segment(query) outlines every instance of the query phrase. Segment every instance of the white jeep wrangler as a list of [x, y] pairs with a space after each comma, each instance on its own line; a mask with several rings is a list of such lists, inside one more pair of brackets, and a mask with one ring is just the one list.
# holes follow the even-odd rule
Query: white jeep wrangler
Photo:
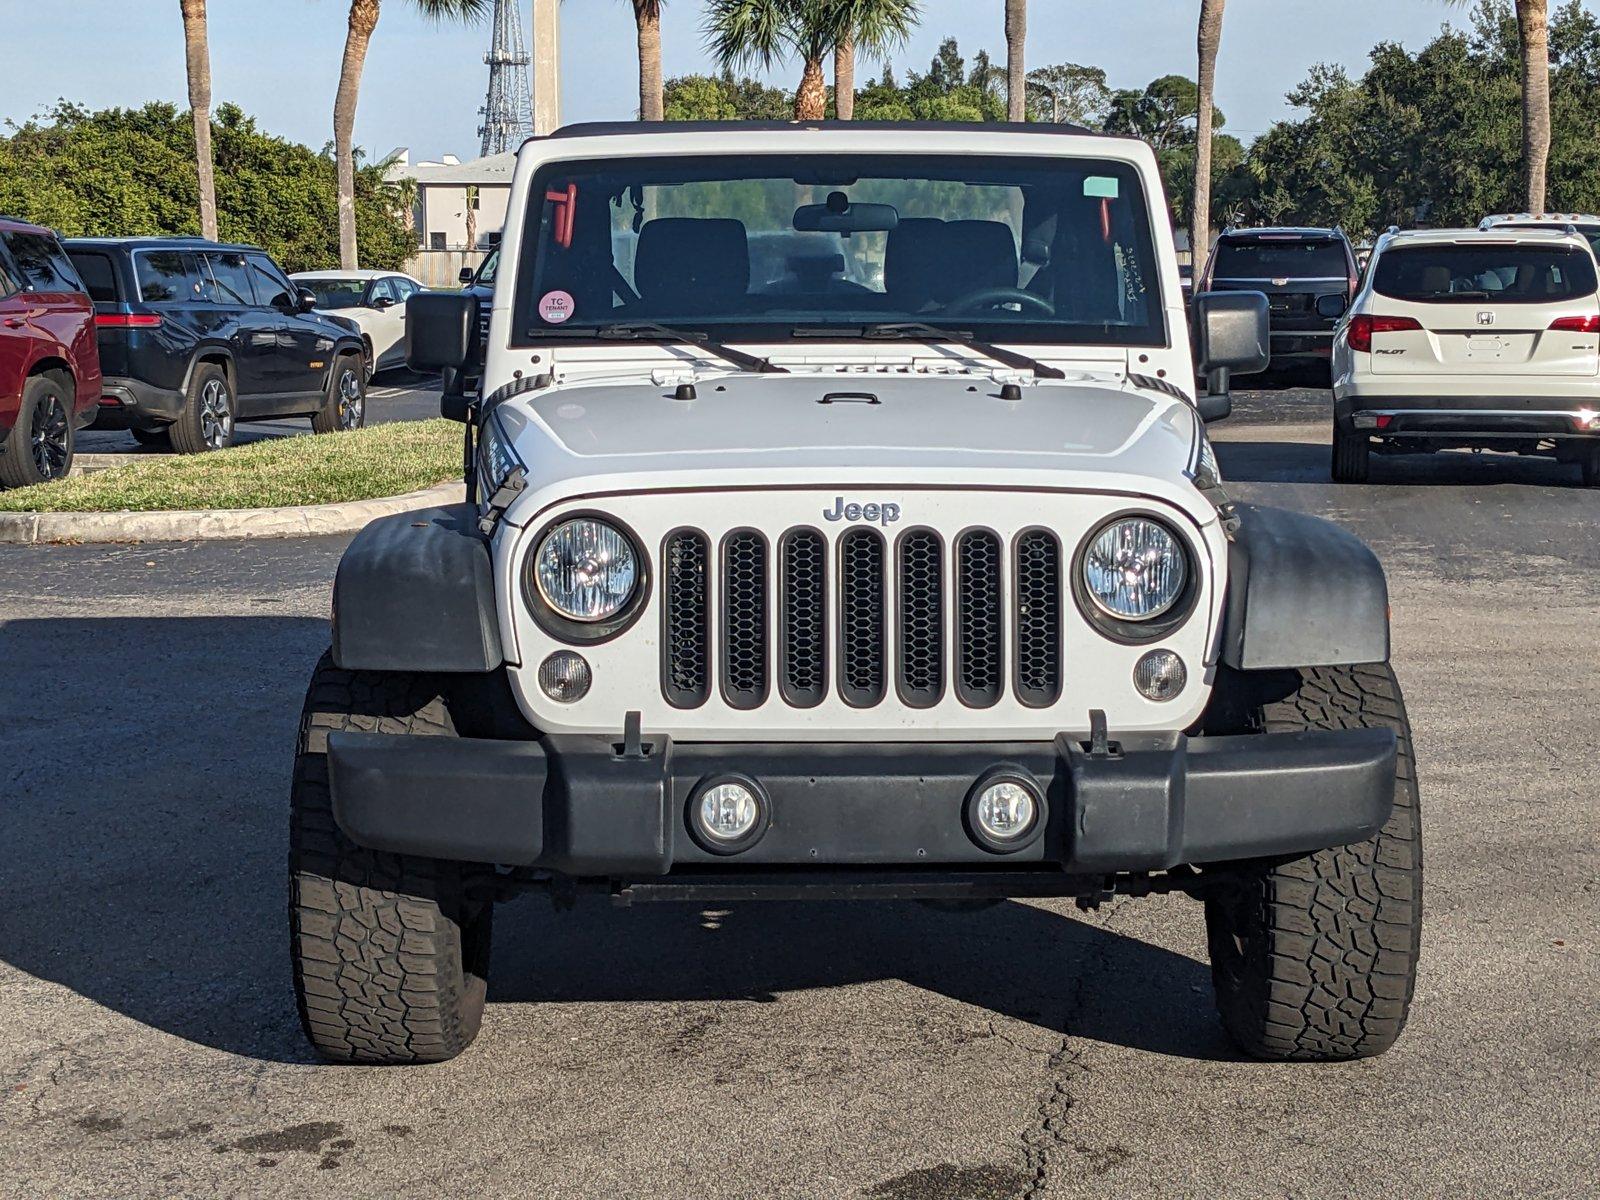
[[1194, 355], [1157, 161], [1144, 143], [1042, 127], [762, 125], [572, 127], [522, 148], [487, 332], [471, 295], [419, 295], [408, 308], [410, 362], [482, 382], [476, 394], [444, 396], [445, 413], [466, 421], [467, 500], [374, 522], [352, 542], [337, 573], [331, 649], [315, 670], [304, 712], [292, 791], [291, 916], [299, 1011], [314, 1046], [333, 1060], [391, 1063], [449, 1059], [474, 1039], [484, 1006], [493, 903], [520, 890], [607, 892], [619, 900], [918, 899], [970, 907], [1014, 898], [1183, 892], [1204, 900], [1220, 1015], [1242, 1050], [1262, 1057], [1328, 1059], [1378, 1054], [1400, 1033], [1413, 990], [1422, 899], [1418, 804], [1406, 715], [1390, 666], [1385, 577], [1363, 544], [1322, 520], [1227, 501], [1202, 424], [1227, 412], [1227, 375], [1267, 364], [1266, 299], [1247, 292], [1194, 297]]

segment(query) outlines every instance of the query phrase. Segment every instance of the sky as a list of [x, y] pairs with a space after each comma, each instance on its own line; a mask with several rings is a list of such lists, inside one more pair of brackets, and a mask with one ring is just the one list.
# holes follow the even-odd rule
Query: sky
[[[27, 120], [62, 97], [93, 108], [139, 105], [156, 98], [187, 106], [179, 0], [0, 0], [0, 122]], [[1339, 62], [1359, 74], [1374, 43], [1386, 39], [1419, 49], [1446, 23], [1466, 20], [1443, 0], [1230, 0], [1218, 68], [1218, 101], [1231, 131], [1248, 141], [1291, 112], [1283, 97], [1318, 62]], [[453, 153], [464, 159], [477, 156], [479, 112], [487, 89], [488, 26], [434, 26], [416, 15], [409, 0], [385, 0], [362, 84], [355, 139], [374, 158], [408, 146], [413, 161]], [[214, 104], [232, 100], [257, 118], [264, 130], [319, 148], [328, 141], [347, 10], [342, 0], [209, 0]], [[1028, 66], [1068, 61], [1103, 66], [1113, 87], [1136, 87], [1166, 73], [1194, 74], [1196, 0], [1032, 0], [1029, 19]], [[563, 121], [628, 119], [636, 115], [637, 81], [631, 5], [625, 0], [565, 0], [562, 19]], [[898, 74], [925, 69], [942, 37], [956, 35], [967, 58], [982, 47], [1003, 62], [1003, 0], [923, 0], [924, 19], [906, 47], [891, 58]], [[664, 65], [667, 76], [712, 70], [700, 33], [701, 0], [665, 0], [663, 25]], [[797, 66], [772, 72], [772, 81], [793, 87]], [[865, 64], [858, 77], [876, 75], [877, 65]], [[521, 0], [525, 31], [530, 0]]]

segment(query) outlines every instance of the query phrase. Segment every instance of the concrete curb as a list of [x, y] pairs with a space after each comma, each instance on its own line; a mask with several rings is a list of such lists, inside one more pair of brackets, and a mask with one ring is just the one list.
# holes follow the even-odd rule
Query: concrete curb
[[379, 517], [462, 500], [463, 485], [456, 481], [400, 496], [317, 505], [243, 510], [138, 511], [62, 513], [0, 513], [0, 544], [83, 543], [115, 543], [316, 536], [354, 532]]

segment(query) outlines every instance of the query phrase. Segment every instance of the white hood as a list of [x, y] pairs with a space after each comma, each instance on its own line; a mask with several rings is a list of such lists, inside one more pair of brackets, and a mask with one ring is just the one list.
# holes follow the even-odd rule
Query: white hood
[[1213, 514], [1183, 476], [1193, 451], [1197, 419], [1192, 408], [1175, 396], [1137, 389], [1107, 373], [1019, 383], [1021, 399], [1002, 399], [1002, 387], [984, 374], [817, 373], [699, 376], [692, 399], [676, 399], [677, 385], [640, 378], [586, 381], [520, 397], [501, 406], [501, 417], [526, 465], [532, 487], [510, 516], [515, 522], [578, 489], [589, 495], [618, 491], [828, 483], [973, 484], [1115, 492], [1160, 497], [1188, 509], [1203, 523]]

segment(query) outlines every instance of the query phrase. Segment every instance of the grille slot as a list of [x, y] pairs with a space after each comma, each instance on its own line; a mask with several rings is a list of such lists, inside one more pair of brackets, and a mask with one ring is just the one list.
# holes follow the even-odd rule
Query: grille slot
[[989, 530], [970, 530], [958, 536], [955, 553], [956, 625], [954, 641], [955, 685], [958, 697], [969, 706], [987, 707], [999, 702], [1003, 687], [1004, 643], [1000, 538]]
[[1034, 528], [1019, 534], [1015, 546], [1015, 586], [1016, 630], [1015, 688], [1019, 701], [1031, 707], [1048, 707], [1060, 697], [1062, 685], [1061, 607], [1061, 548], [1056, 536], [1047, 530]]
[[721, 677], [723, 695], [730, 708], [753, 709], [765, 702], [768, 694], [768, 632], [767, 577], [768, 545], [763, 535], [753, 530], [739, 530], [728, 534], [722, 542]]
[[902, 535], [898, 543], [897, 610], [898, 653], [897, 658], [897, 687], [900, 699], [910, 707], [925, 708], [934, 706], [943, 696], [945, 672], [943, 629], [945, 620], [943, 542], [935, 531], [915, 528]]
[[886, 596], [885, 545], [883, 537], [875, 531], [858, 527], [844, 532], [839, 541], [840, 580], [840, 694], [851, 706], [866, 707], [882, 702], [886, 688]]
[[698, 707], [708, 699], [710, 688], [709, 650], [710, 646], [710, 609], [708, 593], [709, 543], [703, 534], [687, 529], [669, 533], [662, 546], [663, 630], [662, 647], [663, 693], [670, 704], [682, 708]]
[[781, 694], [788, 703], [798, 707], [812, 707], [822, 702], [827, 690], [827, 543], [818, 530], [801, 528], [787, 532], [780, 543], [779, 630], [780, 651], [779, 684]]

